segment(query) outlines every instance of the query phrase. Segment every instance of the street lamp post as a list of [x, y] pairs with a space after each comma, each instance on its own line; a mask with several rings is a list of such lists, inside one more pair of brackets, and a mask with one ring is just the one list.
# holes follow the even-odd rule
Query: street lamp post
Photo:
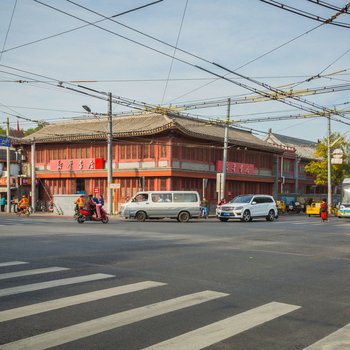
[[[107, 199], [107, 211], [109, 215], [113, 212], [112, 199], [112, 190], [111, 185], [113, 181], [112, 176], [113, 169], [112, 154], [112, 135], [113, 131], [112, 122], [112, 93], [108, 93], [108, 115], [107, 113], [108, 119], [107, 142]], [[86, 105], [81, 106], [89, 113], [96, 114], [92, 112], [90, 108]], [[97, 114], [99, 115], [105, 115], [106, 117], [106, 114]]]

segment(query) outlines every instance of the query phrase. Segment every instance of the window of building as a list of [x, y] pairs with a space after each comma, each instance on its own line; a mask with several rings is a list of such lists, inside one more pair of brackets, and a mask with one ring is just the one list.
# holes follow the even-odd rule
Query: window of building
[[166, 186], [166, 180], [168, 179], [164, 178], [161, 178], [160, 181], [160, 190], [162, 190], [162, 191], [167, 189]]
[[133, 145], [135, 144], [131, 145], [131, 150], [132, 148], [131, 155], [132, 159], [136, 159], [137, 157], [137, 145]]
[[76, 192], [79, 193], [85, 193], [85, 183], [84, 179], [82, 179], [78, 178], [77, 180], [76, 178]]
[[283, 171], [288, 173], [292, 173], [294, 169], [294, 160], [288, 159], [284, 159], [283, 162]]
[[[166, 158], [167, 156], [167, 146], [165, 145], [160, 145], [160, 158]], [[175, 145], [174, 147], [176, 147]]]
[[172, 149], [171, 147], [172, 153], [172, 158], [177, 160], [178, 158], [179, 160], [179, 147], [176, 145], [172, 145]]

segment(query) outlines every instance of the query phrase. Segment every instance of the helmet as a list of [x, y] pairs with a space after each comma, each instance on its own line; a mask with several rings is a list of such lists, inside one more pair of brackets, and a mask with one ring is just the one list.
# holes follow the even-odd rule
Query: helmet
[[26, 195], [21, 196], [24, 198], [26, 198]]
[[84, 197], [81, 193], [80, 197]]

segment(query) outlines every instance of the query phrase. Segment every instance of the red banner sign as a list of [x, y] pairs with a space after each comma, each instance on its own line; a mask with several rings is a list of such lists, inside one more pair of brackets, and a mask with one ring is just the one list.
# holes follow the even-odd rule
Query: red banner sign
[[55, 171], [74, 171], [85, 170], [104, 169], [104, 159], [102, 158], [85, 158], [87, 159], [55, 160], [51, 160], [50, 163], [50, 170]]
[[[227, 162], [226, 165], [226, 169], [227, 173], [241, 174], [254, 175], [254, 164], [241, 163], [235, 162]], [[216, 171], [218, 172], [222, 172], [223, 168], [223, 161], [217, 161], [216, 164]]]

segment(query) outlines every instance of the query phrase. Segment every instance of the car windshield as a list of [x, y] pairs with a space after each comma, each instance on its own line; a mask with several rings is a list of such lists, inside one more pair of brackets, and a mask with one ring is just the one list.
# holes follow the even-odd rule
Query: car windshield
[[230, 203], [249, 203], [251, 201], [252, 197], [253, 196], [249, 196], [247, 195], [245, 196], [238, 196], [231, 200]]

